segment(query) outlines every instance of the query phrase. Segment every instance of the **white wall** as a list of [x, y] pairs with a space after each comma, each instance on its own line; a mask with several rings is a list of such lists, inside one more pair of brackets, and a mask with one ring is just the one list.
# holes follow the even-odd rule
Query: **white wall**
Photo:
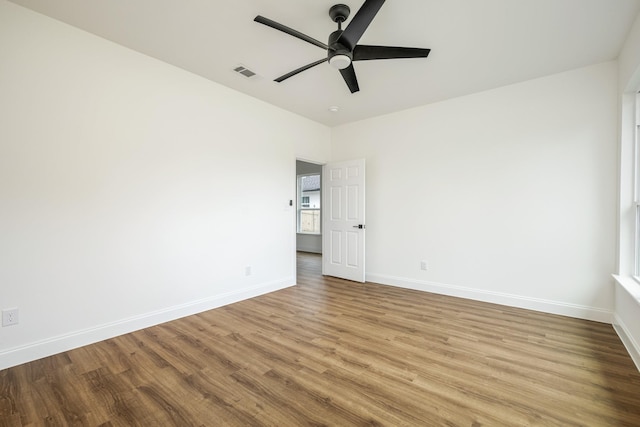
[[[20, 308], [20, 324], [0, 329], [0, 369], [80, 345], [294, 284], [295, 280], [295, 210], [287, 204], [295, 195], [295, 158], [328, 158], [330, 129], [2, 0], [0, 4], [0, 308]], [[246, 277], [244, 267], [250, 265], [254, 274]]]
[[636, 18], [634, 23], [621, 50], [618, 60], [619, 68], [619, 87], [621, 92], [630, 91], [637, 91], [640, 86], [640, 13]]
[[322, 253], [322, 235], [307, 234], [303, 234], [297, 233], [297, 250], [302, 252], [317, 253], [319, 254]]
[[[615, 267], [617, 64], [610, 62], [339, 127], [332, 130], [332, 160], [366, 157], [367, 165], [367, 280], [524, 307], [601, 321], [610, 321], [613, 302], [612, 272]], [[429, 271], [420, 271], [420, 260], [428, 260]]]

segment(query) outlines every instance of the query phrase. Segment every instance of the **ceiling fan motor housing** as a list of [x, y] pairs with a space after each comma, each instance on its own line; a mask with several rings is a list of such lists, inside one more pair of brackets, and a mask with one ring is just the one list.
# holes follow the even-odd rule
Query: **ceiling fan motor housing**
[[329, 49], [328, 50], [328, 59], [329, 63], [339, 69], [343, 69], [349, 66], [353, 58], [352, 53], [349, 49], [342, 44], [337, 42], [339, 38], [343, 31], [344, 30], [336, 30], [330, 34], [328, 42]]

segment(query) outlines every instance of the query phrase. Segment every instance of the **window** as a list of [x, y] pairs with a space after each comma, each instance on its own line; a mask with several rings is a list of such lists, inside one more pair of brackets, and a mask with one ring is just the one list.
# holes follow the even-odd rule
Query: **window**
[[321, 189], [321, 178], [319, 174], [311, 175], [298, 175], [298, 233], [320, 234], [320, 230], [321, 213], [320, 209]]
[[635, 107], [635, 124], [634, 147], [634, 152], [633, 156], [634, 160], [633, 171], [633, 183], [634, 187], [633, 191], [634, 197], [635, 222], [634, 245], [635, 252], [634, 261], [634, 275], [638, 279], [640, 275], [640, 93], [636, 94]]
[[640, 280], [640, 205], [636, 199], [635, 204], [635, 210], [636, 214], [635, 229], [634, 243], [635, 247], [634, 271], [634, 275], [639, 282]]
[[616, 273], [624, 277], [633, 276], [640, 283], [640, 93], [622, 93], [621, 121], [618, 170], [619, 176], [619, 183], [618, 206], [619, 211], [618, 226], [619, 230], [618, 241], [618, 255]]

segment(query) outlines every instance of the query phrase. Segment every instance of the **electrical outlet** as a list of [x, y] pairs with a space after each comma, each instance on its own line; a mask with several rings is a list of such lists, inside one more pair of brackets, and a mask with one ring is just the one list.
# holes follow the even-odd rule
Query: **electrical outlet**
[[428, 262], [424, 260], [422, 260], [420, 264], [420, 269], [425, 271], [428, 270]]
[[245, 276], [250, 276], [252, 273], [252, 267], [250, 266], [246, 266], [245, 269]]
[[11, 308], [13, 309], [8, 309], [2, 310], [2, 327], [15, 325], [19, 323], [19, 310], [16, 308]]

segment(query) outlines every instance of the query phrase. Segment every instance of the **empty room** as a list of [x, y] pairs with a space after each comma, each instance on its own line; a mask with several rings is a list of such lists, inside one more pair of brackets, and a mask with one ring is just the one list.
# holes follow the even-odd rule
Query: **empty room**
[[363, 425], [394, 426], [639, 426], [640, 415], [640, 0], [360, 0], [345, 4], [332, 1], [0, 0], [0, 426], [80, 425], [93, 426], [340, 426]]

